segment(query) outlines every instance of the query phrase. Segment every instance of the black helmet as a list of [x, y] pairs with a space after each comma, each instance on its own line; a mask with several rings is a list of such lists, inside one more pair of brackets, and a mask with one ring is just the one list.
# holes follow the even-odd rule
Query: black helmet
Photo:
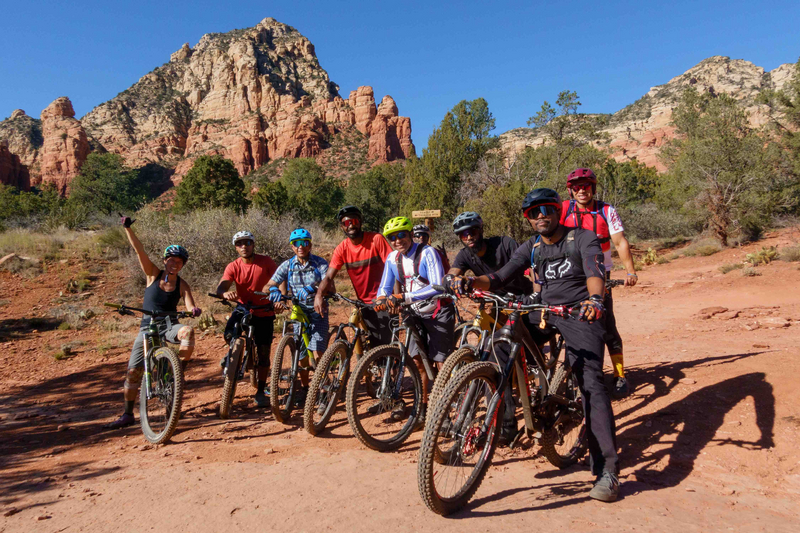
[[424, 225], [420, 224], [422, 225], [415, 225], [412, 230], [413, 234], [423, 233], [429, 235], [430, 237], [430, 230], [428, 226]]
[[523, 212], [532, 206], [542, 204], [554, 204], [561, 208], [561, 200], [559, 194], [554, 190], [546, 188], [537, 188], [527, 194], [522, 204], [522, 210]]
[[337, 219], [340, 223], [343, 218], [348, 217], [352, 217], [357, 216], [360, 220], [363, 216], [359, 208], [355, 206], [351, 205], [347, 205], [340, 209], [337, 215]]
[[481, 229], [483, 226], [483, 221], [480, 215], [475, 212], [467, 211], [458, 215], [453, 222], [453, 231], [457, 234], [467, 229], [476, 227]]

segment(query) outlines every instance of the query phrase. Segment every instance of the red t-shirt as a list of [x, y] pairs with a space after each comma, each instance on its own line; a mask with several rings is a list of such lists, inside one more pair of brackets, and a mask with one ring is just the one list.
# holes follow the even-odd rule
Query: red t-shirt
[[[239, 302], [254, 305], [265, 305], [269, 301], [252, 293], [256, 291], [261, 291], [271, 278], [277, 269], [277, 265], [269, 256], [254, 254], [254, 261], [250, 264], [244, 263], [240, 257], [226, 266], [223, 276], [223, 280], [233, 281], [236, 285]], [[253, 311], [253, 316], [273, 316], [275, 311], [262, 309]]]
[[346, 239], [339, 244], [334, 251], [328, 267], [338, 270], [345, 266], [358, 298], [367, 303], [372, 303], [377, 294], [383, 272], [385, 259], [392, 251], [390, 245], [382, 235], [374, 232], [364, 232], [363, 241], [358, 245], [354, 245], [350, 239]]

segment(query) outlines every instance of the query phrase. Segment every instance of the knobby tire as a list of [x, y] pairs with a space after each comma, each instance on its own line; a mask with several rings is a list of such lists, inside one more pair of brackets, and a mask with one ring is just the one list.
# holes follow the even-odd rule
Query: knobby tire
[[[168, 441], [176, 430], [181, 411], [184, 379], [179, 357], [174, 351], [166, 347], [158, 347], [151, 357], [153, 364], [151, 371], [151, 385], [159, 394], [148, 401], [144, 378], [140, 388], [140, 417], [143, 434], [147, 441], [154, 444], [162, 444]], [[156, 422], [163, 417], [163, 422]]]

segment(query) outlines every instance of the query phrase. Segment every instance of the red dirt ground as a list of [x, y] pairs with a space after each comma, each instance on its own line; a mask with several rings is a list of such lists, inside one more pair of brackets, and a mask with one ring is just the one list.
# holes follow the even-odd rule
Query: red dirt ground
[[[112, 433], [99, 428], [121, 412], [121, 384], [135, 330], [130, 319], [120, 322], [109, 312], [87, 320], [84, 329], [62, 331], [52, 314], [59, 310], [98, 308], [105, 299], [118, 299], [125, 293], [121, 270], [109, 263], [93, 282], [89, 296], [59, 296], [71, 274], [87, 267], [76, 260], [48, 266], [48, 272], [31, 281], [0, 271], [0, 459], [0, 531], [220, 531], [224, 529], [308, 531], [491, 531], [503, 529], [594, 531], [797, 531], [800, 514], [800, 410], [795, 397], [800, 381], [800, 271], [797, 263], [775, 262], [757, 269], [764, 275], [745, 278], [738, 269], [723, 276], [717, 266], [743, 260], [745, 254], [766, 245], [787, 245], [790, 235], [782, 231], [755, 245], [646, 268], [636, 288], [615, 290], [617, 316], [626, 347], [627, 374], [636, 391], [627, 399], [615, 402], [621, 463], [622, 498], [613, 505], [587, 499], [591, 477], [585, 465], [557, 471], [532, 446], [512, 452], [502, 448], [470, 507], [447, 519], [433, 514], [424, 506], [417, 491], [416, 462], [421, 433], [416, 433], [400, 451], [382, 454], [365, 449], [353, 438], [341, 408], [323, 436], [313, 438], [302, 430], [300, 415], [287, 427], [253, 406], [246, 384], [239, 388], [232, 421], [220, 421], [215, 414], [222, 383], [218, 363], [225, 349], [219, 335], [199, 339], [195, 361], [188, 374], [183, 417], [171, 445], [147, 446], [138, 427]], [[706, 319], [695, 315], [711, 305], [742, 311]], [[72, 343], [76, 354], [66, 360], [53, 358], [63, 343]], [[345, 318], [346, 307], [336, 311], [332, 324]]]

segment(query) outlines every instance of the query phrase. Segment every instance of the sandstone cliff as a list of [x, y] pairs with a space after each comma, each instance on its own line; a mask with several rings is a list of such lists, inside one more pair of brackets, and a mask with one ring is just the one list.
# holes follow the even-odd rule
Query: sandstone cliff
[[9, 150], [9, 145], [7, 140], [0, 140], [0, 183], [14, 186], [26, 191], [30, 189], [30, 181], [27, 167], [21, 163], [20, 158]]
[[[764, 124], [767, 119], [765, 106], [756, 105], [756, 98], [761, 91], [768, 89], [781, 89], [794, 73], [794, 65], [784, 64], [769, 72], [747, 61], [715, 56], [703, 61], [665, 84], [653, 87], [640, 99], [609, 117], [608, 125], [603, 130], [611, 141], [602, 147], [609, 148], [617, 161], [636, 159], [661, 171], [667, 170], [658, 159], [658, 154], [665, 141], [673, 137], [675, 132], [671, 125], [672, 111], [677, 105], [685, 89], [691, 86], [702, 92], [727, 93], [742, 102], [750, 114], [750, 121], [755, 127]], [[502, 148], [511, 156], [522, 151], [525, 147], [541, 145], [545, 140], [534, 130], [529, 128], [518, 128], [500, 135]]]
[[[28, 172], [35, 176], [39, 176], [39, 155], [43, 142], [41, 121], [26, 115], [23, 110], [18, 109], [13, 111], [10, 117], [0, 122], [0, 140], [5, 141], [8, 151], [18, 157], [20, 163], [25, 166]], [[0, 177], [0, 183], [9, 183], [4, 178]]]
[[89, 144], [86, 133], [80, 122], [74, 118], [75, 113], [71, 101], [66, 97], [60, 97], [50, 104], [41, 114], [42, 126], [42, 132], [44, 140], [41, 152], [41, 184], [52, 183], [61, 194], [66, 194], [70, 182], [78, 173], [81, 166], [89, 154]]

